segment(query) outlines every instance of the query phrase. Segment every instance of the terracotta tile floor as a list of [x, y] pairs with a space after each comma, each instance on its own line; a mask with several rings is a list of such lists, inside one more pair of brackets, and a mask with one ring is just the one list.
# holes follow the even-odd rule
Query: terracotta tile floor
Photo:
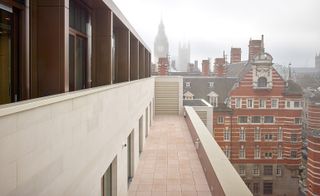
[[139, 165], [129, 189], [129, 196], [211, 196], [207, 182], [201, 165], [190, 135], [188, 128], [183, 117], [179, 116], [167, 116], [156, 116], [145, 145], [144, 150], [141, 155]]

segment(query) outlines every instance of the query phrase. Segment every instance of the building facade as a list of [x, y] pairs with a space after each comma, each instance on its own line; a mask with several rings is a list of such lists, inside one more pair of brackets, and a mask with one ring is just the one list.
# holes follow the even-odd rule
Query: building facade
[[315, 68], [319, 70], [320, 70], [320, 53], [317, 55], [316, 53], [315, 60]]
[[320, 195], [320, 161], [319, 163], [320, 157], [320, 89], [315, 89], [306, 101], [307, 106], [306, 110], [307, 110], [307, 150], [308, 148], [307, 155], [307, 194], [311, 196], [316, 195]]
[[155, 39], [154, 44], [154, 63], [158, 63], [160, 57], [161, 58], [167, 58], [169, 54], [169, 44], [167, 36], [165, 32], [165, 27], [162, 20], [161, 21], [158, 28], [158, 32]]
[[190, 43], [182, 43], [184, 44], [179, 43], [178, 54], [176, 69], [179, 71], [185, 72], [188, 71], [188, 66], [190, 62]]
[[301, 127], [302, 99], [302, 89], [292, 81], [284, 81], [272, 66], [272, 56], [260, 50], [261, 53], [254, 58], [251, 64], [246, 65], [240, 80], [229, 93], [228, 104], [225, 106], [214, 108], [213, 116], [214, 136], [216, 140], [236, 169], [243, 178], [254, 195], [298, 195], [298, 171], [301, 159]]

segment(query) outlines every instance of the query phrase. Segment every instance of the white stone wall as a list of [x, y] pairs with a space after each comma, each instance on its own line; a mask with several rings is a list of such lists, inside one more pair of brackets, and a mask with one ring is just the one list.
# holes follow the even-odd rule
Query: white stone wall
[[57, 195], [78, 196], [101, 195], [101, 178], [112, 161], [116, 158], [117, 178], [117, 196], [127, 195], [127, 148], [122, 145], [127, 143], [127, 137], [134, 129], [134, 168], [137, 168], [139, 160], [139, 118], [143, 115], [143, 128], [145, 132], [145, 111], [154, 97], [154, 78], [150, 78], [131, 82], [95, 88], [27, 101], [0, 107], [0, 195], [30, 195], [34, 196], [39, 195]]

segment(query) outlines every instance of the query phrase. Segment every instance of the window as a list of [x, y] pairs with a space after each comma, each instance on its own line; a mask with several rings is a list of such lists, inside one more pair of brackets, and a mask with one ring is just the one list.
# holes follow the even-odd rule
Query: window
[[290, 108], [291, 106], [291, 102], [290, 101], [286, 101], [286, 108]]
[[261, 136], [260, 129], [259, 127], [256, 127], [254, 131], [254, 141], [260, 141], [261, 140]]
[[264, 123], [270, 123], [268, 124], [273, 123], [274, 123], [274, 117], [272, 116], [265, 116], [264, 119]]
[[291, 134], [291, 142], [295, 143], [296, 142], [298, 141], [297, 134]]
[[230, 131], [228, 127], [227, 126], [224, 130], [224, 141], [230, 141]]
[[295, 117], [294, 122], [296, 125], [301, 125], [302, 123], [302, 119], [300, 118], [296, 118]]
[[241, 108], [241, 98], [236, 98], [235, 101], [235, 107], [237, 108]]
[[301, 102], [299, 101], [294, 101], [294, 108], [300, 108], [301, 106]]
[[243, 127], [240, 129], [239, 136], [239, 140], [241, 141], [245, 141], [246, 137], [245, 129]]
[[282, 153], [283, 154], [282, 152], [282, 148], [279, 146], [277, 150], [277, 157], [278, 159], [282, 159], [282, 155], [283, 157]]
[[259, 102], [259, 107], [262, 108], [266, 108], [266, 100], [262, 99], [260, 99]]
[[238, 116], [238, 123], [241, 124], [248, 123], [248, 117], [246, 116]]
[[267, 141], [272, 141], [272, 139], [273, 135], [270, 133], [266, 134], [265, 133], [265, 138], [263, 138]]
[[81, 5], [73, 1], [70, 1], [69, 24], [70, 28], [69, 35], [69, 90], [72, 91], [87, 88], [87, 60], [88, 46], [87, 48], [88, 43], [89, 25], [90, 25], [89, 14], [88, 10]]
[[260, 174], [260, 169], [258, 165], [254, 165], [253, 170], [252, 172], [254, 176], [259, 176]]
[[253, 100], [251, 99], [247, 99], [247, 108], [253, 108]]
[[231, 151], [229, 146], [226, 146], [224, 150], [224, 152], [227, 158], [230, 159], [230, 153]]
[[272, 182], [264, 182], [263, 185], [263, 194], [266, 194], [271, 195], [273, 192], [273, 187], [271, 186], [273, 186]]
[[253, 193], [255, 194], [259, 194], [260, 192], [260, 188], [259, 183], [253, 183]]
[[283, 139], [283, 132], [281, 127], [279, 127], [278, 132], [278, 141], [282, 141]]
[[245, 171], [245, 166], [243, 165], [239, 165], [239, 174], [240, 176], [244, 176], [246, 172]]
[[251, 122], [254, 124], [260, 124], [261, 122], [261, 116], [252, 116]]
[[272, 99], [271, 102], [271, 108], [278, 108], [278, 99]]
[[258, 78], [258, 87], [267, 87], [267, 79], [265, 77], [262, 77]]
[[267, 176], [272, 176], [273, 174], [273, 166], [271, 165], [264, 165], [264, 173], [263, 174]]
[[277, 165], [276, 170], [276, 174], [277, 176], [281, 176], [282, 174], [282, 169], [280, 165]]
[[291, 151], [290, 158], [297, 158], [297, 151]]
[[191, 87], [191, 82], [186, 82], [185, 85], [187, 87]]
[[222, 116], [218, 116], [217, 120], [217, 124], [224, 124], [224, 117]]
[[265, 152], [265, 159], [272, 159], [272, 152]]
[[243, 145], [241, 145], [239, 152], [239, 159], [245, 159], [245, 149]]
[[254, 150], [254, 159], [260, 159], [260, 150], [259, 146], [256, 146]]
[[214, 82], [210, 82], [208, 83], [210, 88], [213, 88], [214, 86]]

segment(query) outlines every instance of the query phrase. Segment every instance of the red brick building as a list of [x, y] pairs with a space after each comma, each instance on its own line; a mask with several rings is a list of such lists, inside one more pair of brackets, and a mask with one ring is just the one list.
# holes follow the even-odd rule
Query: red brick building
[[[214, 137], [222, 149], [233, 164], [236, 169], [243, 178], [254, 195], [298, 195], [298, 171], [301, 160], [301, 133], [302, 95], [302, 89], [297, 84], [290, 80], [286, 81], [281, 77], [273, 67], [273, 59], [271, 55], [264, 52], [263, 43], [260, 43], [260, 52], [244, 67], [239, 76], [239, 81], [229, 93], [229, 97], [225, 106], [214, 108], [213, 119]], [[256, 53], [256, 49], [250, 48], [252, 55]], [[253, 43], [251, 39], [250, 44]]]
[[307, 111], [307, 117], [308, 135], [307, 140], [308, 144], [308, 148], [307, 171], [307, 194], [311, 196], [316, 195], [320, 195], [320, 93], [317, 89], [317, 91], [313, 92], [312, 96], [308, 99], [307, 104], [308, 104]]

